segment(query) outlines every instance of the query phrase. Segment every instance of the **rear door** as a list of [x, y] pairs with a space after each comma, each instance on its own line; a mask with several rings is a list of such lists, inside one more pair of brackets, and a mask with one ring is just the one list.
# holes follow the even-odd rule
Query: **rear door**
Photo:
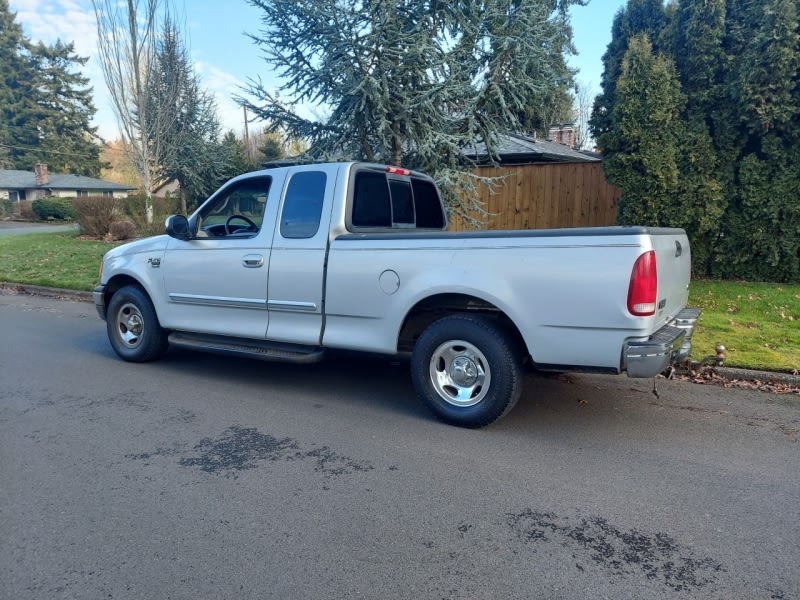
[[278, 223], [273, 236], [269, 275], [268, 303], [269, 319], [267, 338], [271, 340], [314, 345], [320, 344], [324, 317], [324, 285], [331, 213], [334, 198], [344, 195], [337, 187], [343, 184], [337, 180], [339, 167], [335, 165], [311, 165], [294, 168], [287, 178], [279, 211]]

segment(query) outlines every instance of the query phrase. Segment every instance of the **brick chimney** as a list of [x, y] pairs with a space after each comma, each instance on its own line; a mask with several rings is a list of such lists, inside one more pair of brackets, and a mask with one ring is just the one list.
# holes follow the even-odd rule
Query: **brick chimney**
[[46, 186], [49, 182], [48, 168], [46, 164], [40, 163], [36, 163], [34, 166], [35, 182], [37, 186]]
[[548, 132], [548, 137], [551, 141], [567, 145], [571, 148], [575, 146], [576, 137], [575, 124], [567, 123], [565, 124], [559, 124], [551, 126]]

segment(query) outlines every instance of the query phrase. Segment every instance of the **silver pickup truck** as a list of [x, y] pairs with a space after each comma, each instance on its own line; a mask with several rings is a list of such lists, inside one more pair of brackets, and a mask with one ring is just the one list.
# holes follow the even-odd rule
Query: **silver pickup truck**
[[278, 361], [311, 362], [322, 358], [326, 349], [345, 349], [409, 357], [412, 381], [420, 398], [442, 421], [468, 427], [486, 426], [510, 411], [521, 394], [526, 364], [538, 369], [595, 371], [649, 378], [688, 356], [699, 310], [687, 308], [691, 250], [683, 230], [624, 227], [523, 231], [446, 232], [447, 220], [436, 186], [428, 175], [399, 168], [363, 163], [336, 163], [275, 168], [242, 175], [225, 184], [190, 217], [169, 216], [165, 234], [122, 245], [105, 254], [94, 300], [114, 350], [124, 360], [142, 362], [159, 358], [170, 345]]

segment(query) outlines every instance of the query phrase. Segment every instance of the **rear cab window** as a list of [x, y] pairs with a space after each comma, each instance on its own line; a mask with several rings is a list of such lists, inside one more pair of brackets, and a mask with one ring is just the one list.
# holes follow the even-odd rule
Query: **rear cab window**
[[396, 169], [392, 172], [387, 169], [369, 168], [356, 171], [351, 189], [352, 199], [348, 216], [348, 229], [355, 231], [395, 229], [430, 229], [441, 230], [446, 227], [446, 220], [437, 189], [429, 179], [407, 171]]

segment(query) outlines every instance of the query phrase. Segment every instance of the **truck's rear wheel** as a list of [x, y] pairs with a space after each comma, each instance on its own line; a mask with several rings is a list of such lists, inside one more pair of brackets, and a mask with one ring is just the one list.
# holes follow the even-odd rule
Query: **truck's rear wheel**
[[473, 428], [486, 426], [509, 412], [521, 395], [523, 376], [519, 353], [511, 336], [487, 318], [467, 315], [454, 315], [435, 321], [422, 334], [415, 345], [411, 362], [412, 379], [417, 393], [428, 408], [440, 419], [451, 424]]
[[110, 342], [116, 353], [124, 360], [134, 362], [144, 362], [157, 359], [165, 352], [168, 346], [167, 333], [161, 328], [153, 305], [145, 292], [136, 286], [126, 286], [115, 292], [109, 302], [107, 314], [107, 330]]

